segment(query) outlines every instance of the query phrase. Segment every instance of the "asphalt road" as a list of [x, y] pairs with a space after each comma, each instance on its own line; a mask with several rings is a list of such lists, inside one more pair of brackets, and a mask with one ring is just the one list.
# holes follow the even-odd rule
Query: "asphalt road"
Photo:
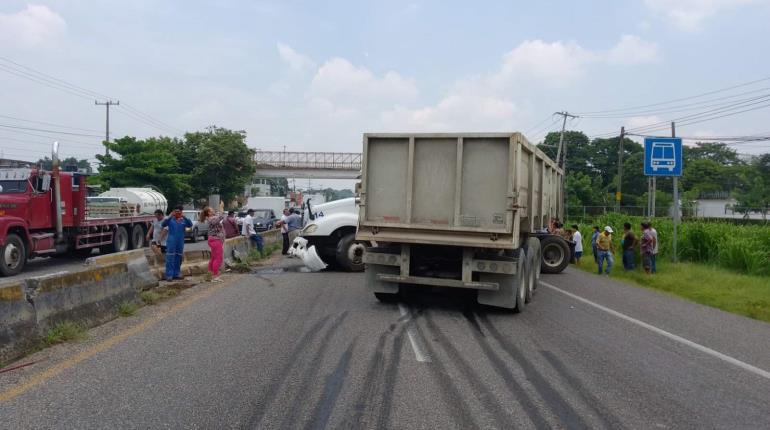
[[[23, 279], [32, 276], [46, 275], [59, 272], [76, 270], [82, 268], [85, 257], [77, 257], [73, 255], [63, 255], [52, 257], [40, 257], [29, 260], [21, 273], [15, 276], [5, 277], [0, 276], [0, 282], [17, 279]], [[185, 249], [189, 250], [208, 249], [208, 243], [203, 239], [199, 239], [199, 242], [195, 243], [186, 242]], [[94, 256], [99, 255], [98, 251], [92, 251]]]
[[544, 277], [532, 303], [522, 315], [469, 305], [469, 294], [421, 291], [408, 295], [402, 304], [381, 304], [362, 288], [363, 275], [339, 273], [303, 273], [276, 269], [257, 274], [231, 275], [224, 284], [199, 286], [162, 305], [144, 308], [137, 316], [120, 319], [94, 330], [90, 340], [83, 344], [58, 346], [20, 361], [44, 360], [37, 364], [0, 375], [0, 428], [441, 428], [630, 428], [649, 429], [770, 428], [770, 324], [754, 321], [579, 271]]

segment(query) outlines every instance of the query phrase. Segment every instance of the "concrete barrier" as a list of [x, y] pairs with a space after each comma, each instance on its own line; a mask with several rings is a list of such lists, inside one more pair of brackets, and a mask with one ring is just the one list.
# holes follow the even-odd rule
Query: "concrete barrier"
[[33, 346], [37, 338], [37, 329], [34, 305], [27, 301], [24, 289], [25, 281], [11, 283], [0, 285], [0, 362], [6, 362], [16, 357], [20, 352], [28, 349]]
[[139, 298], [137, 286], [141, 282], [125, 262], [114, 262], [110, 264], [88, 267], [78, 271], [31, 277], [21, 281], [0, 285], [0, 361], [7, 361], [16, 358], [40, 341], [49, 329], [59, 322], [66, 321], [76, 322], [88, 327], [93, 327], [115, 318], [118, 314], [117, 307], [121, 302], [137, 302]]
[[127, 265], [129, 271], [133, 273], [136, 278], [135, 288], [139, 291], [147, 290], [158, 286], [158, 278], [154, 276], [149, 267], [155, 263], [156, 258], [152, 251], [146, 248], [91, 257], [85, 260], [84, 265], [92, 267], [109, 265], [115, 263], [123, 263]]

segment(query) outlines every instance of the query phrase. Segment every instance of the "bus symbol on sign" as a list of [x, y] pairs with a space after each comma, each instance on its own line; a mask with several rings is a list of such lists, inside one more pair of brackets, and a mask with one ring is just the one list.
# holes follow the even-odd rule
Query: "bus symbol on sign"
[[682, 166], [682, 144], [680, 138], [645, 138], [644, 147], [645, 151], [644, 158], [644, 174], [648, 176], [681, 176]]

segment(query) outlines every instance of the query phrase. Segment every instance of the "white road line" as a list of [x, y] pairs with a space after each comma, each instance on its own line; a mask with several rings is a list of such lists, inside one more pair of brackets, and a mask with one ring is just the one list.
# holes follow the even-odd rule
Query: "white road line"
[[695, 349], [726, 362], [732, 364], [757, 375], [770, 380], [770, 372], [754, 366], [722, 353], [659, 328], [621, 313], [559, 288], [540, 280], [540, 284], [559, 292], [572, 298], [601, 310], [614, 316], [632, 323], [687, 346]]
[[406, 317], [403, 321], [407, 325], [406, 329], [408, 338], [415, 355], [417, 362], [432, 362], [428, 354], [424, 352], [418, 341], [418, 335], [413, 325], [408, 324], [411, 319], [411, 314], [408, 308], [404, 304], [400, 303], [398, 305], [401, 316]]

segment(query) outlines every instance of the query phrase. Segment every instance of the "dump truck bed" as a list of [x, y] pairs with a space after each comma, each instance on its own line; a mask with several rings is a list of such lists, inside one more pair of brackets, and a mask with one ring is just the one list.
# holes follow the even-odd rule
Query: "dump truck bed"
[[496, 248], [518, 248], [520, 234], [543, 228], [550, 218], [561, 214], [561, 170], [541, 151], [531, 144], [519, 133], [417, 133], [413, 134], [364, 134], [358, 239], [371, 241], [434, 244]]

